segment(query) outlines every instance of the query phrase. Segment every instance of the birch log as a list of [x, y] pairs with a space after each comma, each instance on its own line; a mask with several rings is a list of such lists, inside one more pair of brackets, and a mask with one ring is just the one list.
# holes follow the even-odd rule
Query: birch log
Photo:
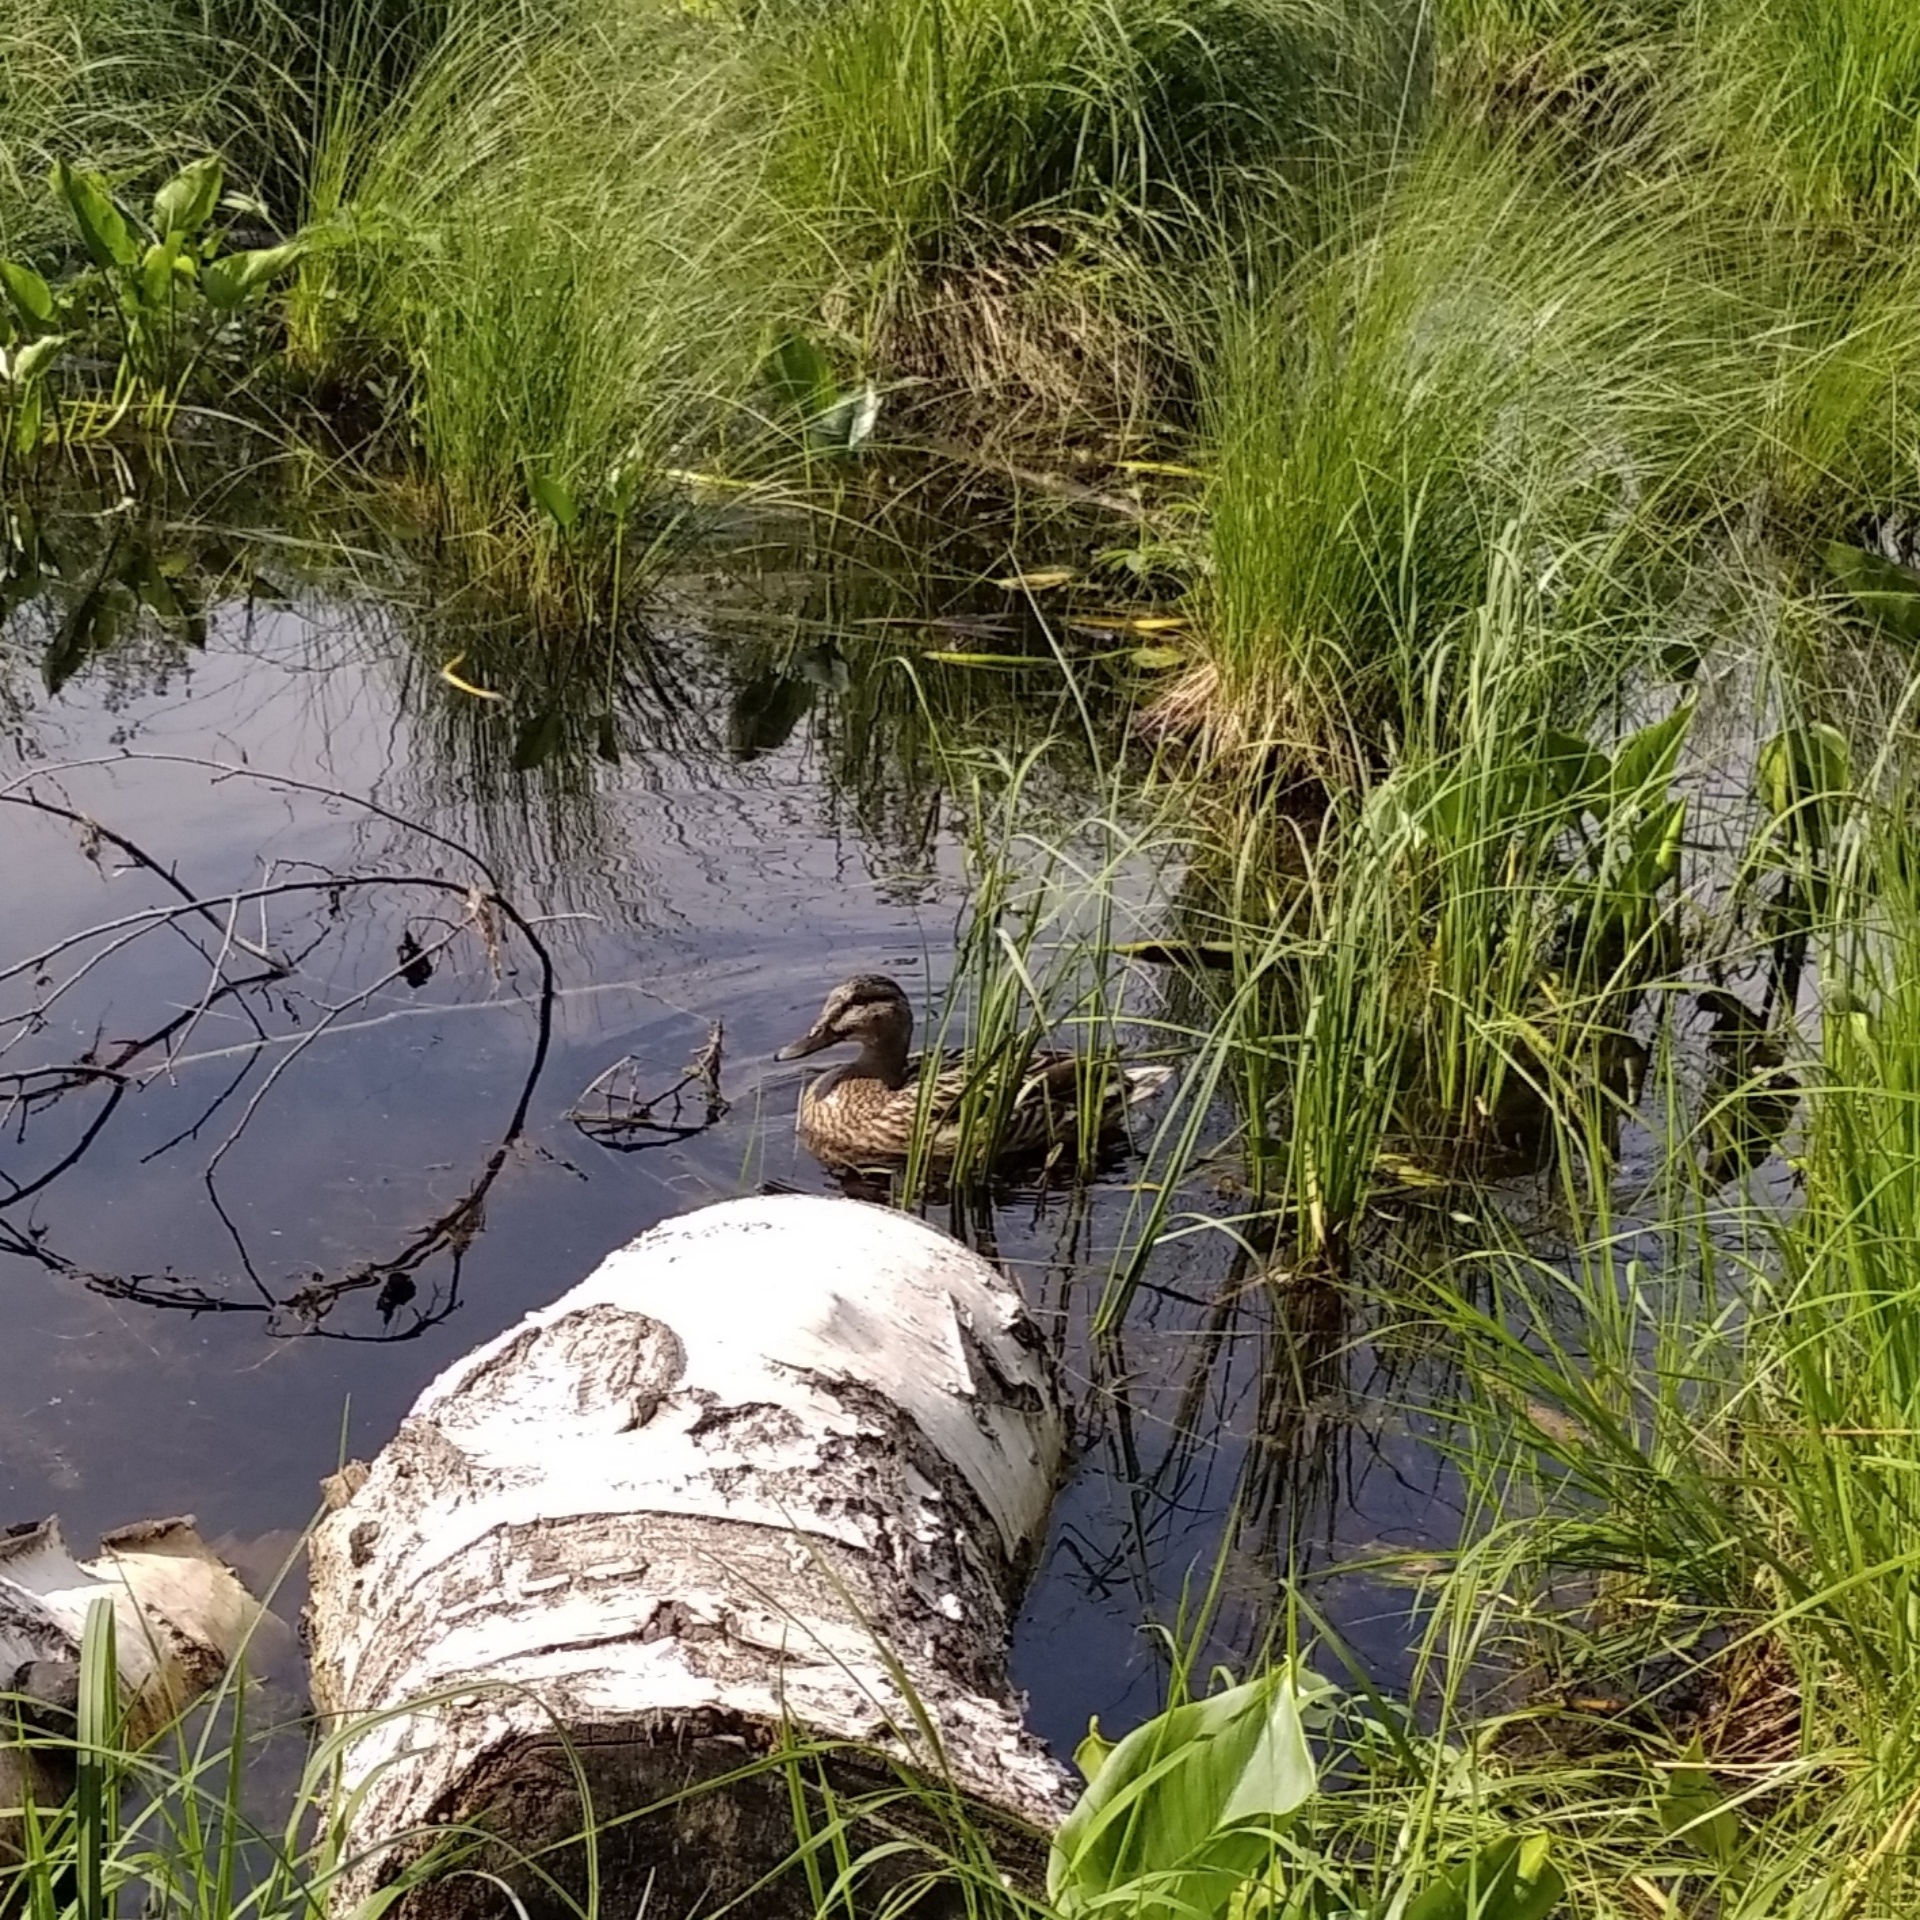
[[[221, 1678], [264, 1616], [235, 1576], [202, 1542], [191, 1518], [144, 1522], [103, 1537], [99, 1556], [85, 1564], [74, 1559], [55, 1520], [50, 1519], [0, 1531], [0, 1692], [11, 1697], [6, 1731], [17, 1717], [58, 1738], [73, 1739], [81, 1640], [90, 1605], [101, 1596], [114, 1601], [116, 1658], [130, 1744], [147, 1738]], [[62, 1749], [0, 1743], [0, 1866], [17, 1858], [19, 1810], [29, 1799], [41, 1807], [58, 1806], [71, 1788], [71, 1758]]]
[[[586, 1282], [442, 1374], [369, 1468], [352, 1470], [312, 1542], [309, 1622], [316, 1706], [329, 1716], [381, 1716], [349, 1748], [346, 1788], [361, 1792], [352, 1839], [369, 1861], [343, 1898], [360, 1898], [419, 1854], [422, 1829], [471, 1822], [501, 1838], [484, 1856], [539, 1920], [563, 1903], [514, 1860], [534, 1848], [575, 1898], [584, 1890], [577, 1763], [602, 1823], [681, 1795], [672, 1806], [600, 1837], [601, 1911], [685, 1915], [747, 1894], [794, 1851], [787, 1778], [749, 1765], [789, 1729], [848, 1746], [827, 1764], [842, 1794], [893, 1779], [896, 1764], [951, 1782], [1005, 1842], [1009, 1869], [1024, 1877], [1071, 1796], [1063, 1772], [1024, 1730], [1005, 1668], [1012, 1606], [1046, 1524], [1062, 1451], [1062, 1419], [1041, 1344], [1013, 1289], [983, 1260], [916, 1220], [852, 1201], [786, 1195], [723, 1203], [666, 1223], [610, 1256]], [[471, 1912], [476, 1882], [465, 1878], [409, 1895], [412, 1918]], [[794, 1885], [766, 1884], [741, 1914], [793, 1912]], [[746, 1767], [751, 1777], [686, 1793]]]

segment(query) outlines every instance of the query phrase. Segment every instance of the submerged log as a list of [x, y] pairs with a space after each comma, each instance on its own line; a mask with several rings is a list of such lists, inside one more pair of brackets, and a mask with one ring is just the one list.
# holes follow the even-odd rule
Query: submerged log
[[0, 1739], [0, 1867], [18, 1858], [19, 1810], [30, 1800], [40, 1807], [58, 1806], [72, 1788], [72, 1754], [57, 1743], [74, 1737], [82, 1636], [89, 1608], [101, 1596], [114, 1602], [116, 1659], [128, 1745], [143, 1742], [219, 1681], [261, 1621], [261, 1610], [230, 1569], [207, 1548], [191, 1519], [167, 1519], [130, 1526], [103, 1537], [98, 1558], [76, 1561], [54, 1519], [0, 1531], [0, 1694], [8, 1695], [0, 1734], [35, 1730], [55, 1737], [52, 1745], [29, 1746], [15, 1739]]
[[[311, 1547], [310, 1629], [316, 1706], [348, 1721], [378, 1715], [349, 1749], [345, 1787], [359, 1794], [351, 1839], [368, 1863], [342, 1896], [351, 1903], [420, 1855], [420, 1830], [470, 1822], [499, 1837], [480, 1863], [507, 1879], [533, 1916], [562, 1912], [564, 1901], [516, 1858], [549, 1847], [540, 1867], [577, 1898], [586, 1890], [578, 1836], [589, 1822], [625, 1821], [598, 1840], [602, 1911], [705, 1911], [754, 1891], [743, 1912], [791, 1912], [796, 1889], [776, 1877], [796, 1843], [788, 1776], [752, 1763], [793, 1737], [844, 1744], [817, 1764], [842, 1797], [909, 1773], [954, 1788], [971, 1815], [998, 1834], [1006, 1867], [1024, 1879], [1070, 1798], [1065, 1774], [1023, 1729], [1004, 1664], [1012, 1608], [1047, 1520], [1062, 1451], [1063, 1424], [1041, 1344], [1013, 1289], [981, 1259], [919, 1221], [852, 1201], [785, 1195], [724, 1203], [666, 1223], [609, 1257], [586, 1282], [443, 1373], [373, 1463], [338, 1478]], [[466, 1877], [409, 1896], [414, 1917], [466, 1911], [476, 1883]]]

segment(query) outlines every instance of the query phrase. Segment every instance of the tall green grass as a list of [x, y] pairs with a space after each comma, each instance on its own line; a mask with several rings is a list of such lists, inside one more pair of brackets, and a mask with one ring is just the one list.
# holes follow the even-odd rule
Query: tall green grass
[[1628, 202], [1596, 205], [1568, 191], [1545, 166], [1505, 144], [1438, 133], [1375, 204], [1359, 204], [1335, 238], [1254, 291], [1236, 314], [1208, 389], [1208, 625], [1199, 697], [1229, 732], [1330, 778], [1357, 776], [1407, 730], [1409, 692], [1427, 687], [1430, 662], [1486, 594], [1499, 544], [1514, 541], [1546, 592], [1608, 651], [1595, 616], [1615, 606], [1630, 618], [1667, 555], [1659, 509], [1712, 454], [1712, 417], [1700, 397], [1714, 358], [1711, 289], [1692, 283], [1679, 229], [1656, 209]]

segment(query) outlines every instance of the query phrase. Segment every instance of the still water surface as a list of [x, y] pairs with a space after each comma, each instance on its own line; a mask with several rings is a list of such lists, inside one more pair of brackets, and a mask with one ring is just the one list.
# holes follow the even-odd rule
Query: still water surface
[[[213, 608], [203, 646], [103, 655], [47, 695], [40, 682], [44, 633], [12, 620], [0, 834], [6, 966], [110, 920], [124, 928], [26, 968], [0, 986], [12, 1072], [85, 1058], [101, 1064], [172, 1022], [110, 1114], [105, 1078], [29, 1108], [19, 1080], [0, 1152], [4, 1339], [0, 1339], [0, 1521], [58, 1512], [76, 1540], [128, 1519], [187, 1511], [254, 1572], [284, 1557], [339, 1457], [374, 1451], [438, 1369], [583, 1277], [607, 1251], [670, 1214], [771, 1183], [831, 1190], [792, 1138], [799, 1071], [770, 1063], [845, 973], [889, 971], [919, 999], [944, 983], [967, 891], [952, 807], [886, 734], [888, 719], [829, 641], [773, 672], [737, 638], [690, 623], [662, 637], [647, 676], [621, 682], [618, 762], [584, 756], [515, 773], [508, 715], [449, 686], [379, 606], [308, 590]], [[1128, 1202], [1126, 1166], [1085, 1196], [1008, 1197], [976, 1221], [1060, 1336], [1077, 1415], [1078, 1460], [1020, 1622], [1014, 1665], [1038, 1730], [1067, 1752], [1095, 1713], [1117, 1730], [1156, 1707], [1163, 1678], [1147, 1621], [1172, 1622], [1184, 1593], [1224, 1568], [1219, 1655], [1245, 1657], [1292, 1568], [1455, 1536], [1444, 1471], [1390, 1418], [1347, 1424], [1369, 1364], [1336, 1327], [1275, 1328], [1225, 1236], [1197, 1232], [1161, 1249], [1122, 1338], [1096, 1351], [1081, 1331]], [[724, 1116], [623, 1152], [589, 1138], [569, 1117], [585, 1087], [627, 1055], [646, 1089], [669, 1087], [717, 1019], [725, 1024]], [[1410, 1628], [1393, 1589], [1349, 1586], [1336, 1605], [1344, 1629], [1383, 1680], [1400, 1668]], [[470, 924], [471, 859], [418, 827], [483, 854], [552, 957], [554, 991], [543, 1015], [536, 955], [514, 928]], [[86, 817], [137, 846], [211, 908], [161, 925], [137, 919], [180, 890], [50, 807]], [[289, 979], [210, 997], [210, 954], [243, 975], [248, 943], [299, 959]], [[298, 1311], [302, 1284], [361, 1278], [315, 1322]], [[21, 1017], [94, 959], [38, 1025]], [[235, 889], [289, 889], [233, 909]], [[404, 941], [432, 967], [406, 978]]]

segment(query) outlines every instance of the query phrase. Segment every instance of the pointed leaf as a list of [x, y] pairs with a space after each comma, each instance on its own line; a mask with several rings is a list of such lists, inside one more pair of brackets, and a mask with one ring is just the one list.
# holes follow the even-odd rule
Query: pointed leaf
[[768, 361], [769, 380], [804, 420], [814, 420], [832, 405], [839, 390], [828, 358], [808, 335], [796, 331], [786, 335], [776, 346]]
[[1698, 1738], [1689, 1747], [1684, 1763], [1672, 1770], [1656, 1799], [1656, 1808], [1663, 1829], [1669, 1836], [1682, 1838], [1721, 1866], [1732, 1865], [1741, 1838], [1738, 1814], [1725, 1804], [1705, 1763]]
[[305, 241], [297, 239], [271, 247], [234, 254], [210, 262], [201, 275], [201, 285], [211, 303], [220, 311], [234, 311], [273, 277], [293, 265], [307, 249]]
[[1609, 784], [1612, 801], [1616, 806], [1642, 795], [1652, 798], [1663, 798], [1677, 768], [1679, 755], [1693, 716], [1694, 706], [1689, 702], [1678, 706], [1673, 712], [1630, 735], [1615, 750]]
[[98, 176], [73, 169], [64, 161], [57, 161], [52, 170], [52, 185], [57, 196], [66, 204], [93, 263], [104, 271], [132, 269], [138, 261], [138, 251], [126, 221]]
[[53, 295], [47, 283], [38, 273], [23, 265], [10, 261], [0, 261], [0, 279], [10, 303], [21, 318], [36, 328], [48, 328], [54, 323], [56, 311]]
[[576, 497], [562, 481], [548, 474], [536, 471], [529, 473], [528, 486], [533, 500], [561, 532], [570, 533], [578, 522], [579, 506]]
[[16, 385], [24, 386], [44, 372], [60, 354], [66, 344], [64, 335], [51, 334], [42, 336], [22, 347], [13, 355], [9, 370], [9, 378]]
[[1069, 1913], [1126, 1887], [1136, 1901], [1183, 1908], [1196, 1915], [1223, 1913], [1240, 1881], [1260, 1868], [1272, 1845], [1268, 1836], [1316, 1790], [1316, 1772], [1301, 1720], [1302, 1693], [1319, 1687], [1287, 1663], [1251, 1683], [1169, 1710], [1130, 1734], [1110, 1752], [1054, 1839], [1048, 1866], [1048, 1893]]
[[163, 312], [169, 305], [172, 297], [175, 268], [180, 256], [180, 237], [174, 234], [164, 241], [148, 247], [141, 260], [138, 283], [141, 302], [150, 310]]
[[1405, 1909], [1403, 1920], [1544, 1920], [1565, 1894], [1565, 1881], [1549, 1858], [1550, 1842], [1546, 1835], [1503, 1837], [1429, 1886]]
[[1870, 551], [1838, 541], [1825, 546], [1823, 557], [1828, 570], [1862, 611], [1878, 621], [1901, 640], [1920, 643], [1920, 574]]
[[163, 239], [177, 234], [192, 237], [211, 219], [219, 199], [224, 174], [219, 156], [209, 155], [188, 165], [158, 190], [153, 202], [153, 224]]
[[1100, 1733], [1098, 1717], [1090, 1719], [1088, 1732], [1075, 1749], [1074, 1764], [1089, 1783], [1093, 1781], [1107, 1758], [1115, 1749], [1116, 1743]]

